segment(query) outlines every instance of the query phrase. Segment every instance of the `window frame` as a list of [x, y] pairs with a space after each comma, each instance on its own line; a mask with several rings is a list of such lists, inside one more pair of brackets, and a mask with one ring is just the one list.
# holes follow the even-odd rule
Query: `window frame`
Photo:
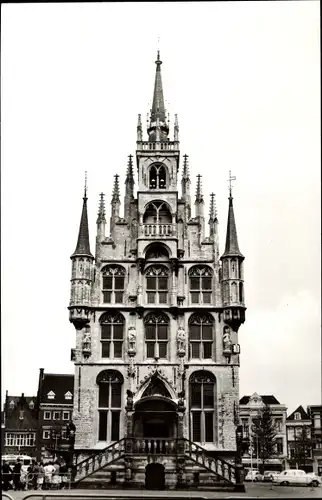
[[[98, 442], [103, 442], [112, 443], [117, 441], [120, 439], [121, 431], [121, 416], [123, 409], [123, 392], [124, 380], [122, 374], [115, 370], [105, 370], [99, 374], [96, 381], [98, 388], [97, 394], [98, 428]], [[106, 384], [108, 386], [107, 395], [108, 398], [107, 405], [100, 405], [101, 394], [100, 393], [101, 387]], [[100, 414], [106, 414], [106, 426], [105, 431], [106, 435], [106, 439], [100, 439], [101, 431], [105, 430], [101, 428]], [[113, 414], [118, 413], [118, 426], [117, 439], [112, 440], [113, 434]], [[114, 396], [119, 397], [119, 406], [113, 405], [113, 387], [118, 386], [119, 394], [114, 392]]]
[[[62, 414], [62, 419], [63, 421], [67, 421], [70, 420], [70, 411], [63, 411]], [[67, 418], [65, 418], [65, 416], [67, 413]]]
[[[101, 359], [117, 359], [122, 360], [124, 353], [124, 340], [125, 320], [124, 316], [120, 312], [113, 311], [104, 313], [100, 318], [100, 339], [101, 349], [100, 353], [101, 355]], [[115, 326], [122, 325], [122, 338], [115, 337]], [[104, 325], [109, 325], [110, 337], [108, 338], [103, 338], [103, 329]], [[121, 344], [121, 351], [120, 356], [115, 356], [115, 344]], [[103, 357], [103, 344], [105, 345], [109, 344], [109, 356], [104, 355]]]
[[[61, 411], [55, 410], [57, 411], [53, 411], [53, 420], [58, 421], [56, 420], [61, 420]], [[58, 413], [58, 418], [56, 418], [56, 417]]]
[[[44, 410], [44, 415], [43, 419], [46, 420], [52, 420], [52, 412], [48, 410]], [[47, 416], [46, 418], [46, 414], [49, 414], [48, 418]]]
[[[169, 348], [170, 345], [169, 338], [170, 319], [165, 313], [159, 312], [153, 312], [146, 315], [144, 319], [144, 331], [145, 353], [145, 359], [157, 359], [168, 360], [170, 355]], [[147, 339], [147, 325], [151, 326], [155, 325], [155, 339]], [[160, 332], [159, 331], [158, 325], [166, 326], [166, 338], [159, 337]], [[160, 344], [165, 344], [166, 350], [166, 355], [161, 357], [160, 354]], [[151, 345], [154, 345], [154, 356], [149, 356], [149, 350]]]
[[[215, 321], [213, 316], [209, 313], [201, 313], [192, 313], [190, 317], [188, 322], [189, 336], [189, 360], [214, 360], [215, 354]], [[209, 339], [203, 338], [203, 325], [211, 327], [211, 340]], [[199, 326], [200, 338], [192, 339], [192, 327]], [[205, 344], [210, 345], [211, 354], [210, 357], [205, 357]], [[193, 346], [199, 344], [199, 356], [197, 357], [193, 355]]]
[[[190, 268], [188, 272], [189, 284], [189, 301], [190, 305], [201, 305], [210, 306], [213, 302], [213, 287], [214, 273], [212, 268], [206, 265], [205, 266], [199, 265], [195, 265]], [[208, 288], [203, 286], [203, 284], [205, 279], [210, 279], [210, 287]], [[196, 287], [192, 287], [192, 280], [198, 280], [199, 284], [198, 288]], [[198, 300], [194, 301], [193, 297], [198, 295]], [[209, 301], [204, 298], [209, 295]]]
[[[126, 286], [125, 282], [126, 274], [126, 270], [123, 266], [117, 265], [108, 265], [103, 267], [101, 271], [102, 287], [101, 286], [102, 300], [102, 304], [122, 304], [124, 301], [124, 297]], [[112, 282], [111, 288], [104, 287], [104, 278], [111, 278]], [[123, 288], [116, 288], [115, 283], [116, 285], [116, 278], [123, 278]], [[110, 293], [110, 301], [105, 300], [106, 296], [105, 295], [106, 293]], [[119, 297], [116, 295], [122, 293], [121, 300], [115, 300]]]
[[[43, 439], [45, 440], [50, 439], [51, 435], [51, 433], [49, 429], [43, 429], [43, 433], [42, 438]], [[45, 435], [48, 434], [47, 436]]]
[[[146, 298], [146, 302], [149, 306], [158, 305], [166, 305], [169, 303], [170, 289], [170, 272], [168, 268], [164, 265], [150, 265], [145, 272], [145, 284]], [[148, 288], [148, 282], [149, 278], [154, 278], [156, 283], [155, 288]], [[165, 277], [167, 286], [165, 289], [160, 288], [160, 279], [164, 279]], [[160, 302], [160, 294], [166, 294], [165, 301]], [[154, 294], [154, 298], [155, 300], [151, 302], [149, 299], [149, 294]]]
[[[217, 397], [216, 390], [216, 377], [210, 372], [204, 372], [198, 371], [192, 373], [189, 380], [189, 395], [190, 417], [190, 439], [202, 445], [209, 444], [217, 443], [217, 421], [216, 408], [217, 406], [216, 401]], [[205, 405], [205, 395], [204, 386], [206, 385], [212, 385], [212, 406]], [[199, 414], [200, 416], [199, 432], [200, 436], [200, 441], [196, 441], [194, 433], [194, 414]], [[193, 386], [197, 386], [200, 385], [200, 406], [193, 405]], [[207, 440], [207, 428], [206, 415], [212, 414], [212, 423], [211, 427], [212, 437], [212, 441]]]

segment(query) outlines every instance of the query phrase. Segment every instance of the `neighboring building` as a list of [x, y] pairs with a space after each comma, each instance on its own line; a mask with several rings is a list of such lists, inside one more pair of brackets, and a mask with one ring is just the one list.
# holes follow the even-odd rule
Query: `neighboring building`
[[260, 464], [260, 459], [253, 452], [256, 448], [256, 443], [254, 443], [254, 437], [252, 433], [252, 422], [262, 408], [266, 405], [269, 407], [276, 425], [276, 455], [267, 461], [266, 469], [271, 470], [281, 470], [286, 465], [287, 451], [286, 426], [286, 417], [287, 407], [283, 405], [272, 395], [259, 395], [255, 393], [251, 396], [244, 396], [239, 400], [240, 408], [240, 417], [243, 428], [243, 437], [245, 442], [248, 443], [242, 461], [246, 468], [258, 468]]
[[41, 367], [39, 377], [38, 392], [37, 396], [39, 403], [39, 417], [37, 437], [37, 443], [38, 459], [48, 459], [63, 453], [68, 450], [69, 443], [66, 434], [67, 430], [67, 426], [72, 419], [74, 386], [74, 376], [66, 374], [46, 374]]
[[312, 458], [311, 421], [308, 415], [302, 406], [299, 406], [296, 410], [287, 417], [286, 423], [288, 459], [290, 467], [302, 469], [308, 472], [312, 471]]
[[[214, 196], [212, 194], [207, 228], [204, 201], [200, 175], [198, 175], [196, 196], [193, 203], [190, 191], [190, 178], [187, 155], [180, 161], [178, 120], [175, 115], [173, 140], [169, 138], [169, 121], [165, 110], [161, 77], [161, 61], [158, 54], [152, 107], [145, 140], [140, 115], [137, 126], [137, 146], [135, 163], [129, 155], [125, 184], [124, 215], [120, 213], [119, 175], [115, 175], [111, 204], [110, 231], [106, 234], [104, 194], [100, 196], [97, 226], [95, 259], [90, 250], [87, 213], [87, 191], [85, 187], [78, 241], [72, 259], [70, 318], [76, 329], [76, 348], [72, 351], [75, 364], [74, 421], [76, 428], [75, 449], [83, 458], [101, 450], [125, 437], [133, 438], [132, 444], [141, 448], [139, 456], [129, 454], [124, 469], [120, 466], [116, 482], [128, 481], [133, 484], [148, 484], [153, 474], [149, 457], [162, 443], [172, 449], [177, 444], [176, 438], [184, 438], [201, 446], [205, 452], [234, 462], [236, 451], [236, 425], [238, 421], [239, 381], [239, 358], [238, 329], [245, 319], [243, 256], [239, 249], [230, 187], [225, 251], [220, 258], [218, 236], [218, 222]], [[184, 459], [179, 466], [175, 453], [166, 460], [158, 453], [157, 465], [168, 487], [180, 483], [183, 472], [187, 481], [194, 476]], [[136, 170], [138, 186], [136, 197], [134, 191]], [[181, 194], [177, 189], [181, 170]], [[207, 476], [211, 475], [204, 466], [201, 470]]]
[[36, 458], [36, 437], [38, 416], [37, 405], [37, 400], [36, 396], [25, 396], [23, 392], [20, 396], [9, 396], [7, 390], [4, 408], [4, 445], [3, 454], [19, 454], [31, 456], [32, 458]]
[[311, 419], [312, 425], [312, 429], [313, 459], [313, 471], [322, 477], [322, 429], [321, 425], [322, 419], [322, 405], [309, 405], [308, 408], [308, 414]]
[[5, 415], [4, 411], [1, 411], [1, 455], [5, 454], [4, 453], [4, 449], [5, 433]]

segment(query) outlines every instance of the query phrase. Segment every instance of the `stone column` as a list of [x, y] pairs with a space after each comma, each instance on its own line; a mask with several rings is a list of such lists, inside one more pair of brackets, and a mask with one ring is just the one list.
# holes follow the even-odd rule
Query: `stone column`
[[171, 280], [172, 281], [171, 286], [171, 306], [177, 306], [177, 280], [176, 276], [175, 269], [172, 269], [172, 273]]

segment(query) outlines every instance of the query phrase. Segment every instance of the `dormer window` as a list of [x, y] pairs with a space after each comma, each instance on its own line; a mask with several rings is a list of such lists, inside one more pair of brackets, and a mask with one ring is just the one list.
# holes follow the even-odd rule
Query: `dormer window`
[[297, 420], [301, 420], [301, 414], [298, 412], [297, 411], [294, 415], [294, 419]]
[[29, 407], [31, 410], [34, 409], [34, 405], [35, 406], [33, 401], [31, 400], [29, 404]]
[[51, 400], [55, 399], [55, 393], [52, 391], [50, 391], [47, 395], [47, 399], [51, 399]]
[[64, 396], [65, 400], [71, 400], [72, 398], [72, 394], [69, 390]]
[[14, 409], [15, 405], [14, 401], [12, 400], [9, 404], [9, 408], [12, 409]]

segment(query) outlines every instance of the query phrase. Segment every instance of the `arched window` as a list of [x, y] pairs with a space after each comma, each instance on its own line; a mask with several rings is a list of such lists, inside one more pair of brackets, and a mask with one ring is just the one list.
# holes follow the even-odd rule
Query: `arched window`
[[214, 338], [213, 329], [213, 324], [214, 322], [213, 317], [209, 314], [193, 314], [189, 320], [189, 333], [190, 353], [190, 357], [194, 359], [212, 359], [213, 343], [213, 336]]
[[211, 304], [212, 286], [212, 280], [213, 272], [209, 267], [205, 266], [194, 266], [189, 270], [190, 288], [191, 304]]
[[147, 303], [150, 304], [165, 304], [168, 302], [169, 282], [169, 270], [164, 266], [152, 266], [147, 269], [146, 273], [146, 281]]
[[105, 313], [101, 316], [100, 320], [101, 330], [101, 358], [122, 358], [123, 350], [124, 326], [124, 317], [119, 313], [113, 313]]
[[166, 187], [166, 170], [164, 166], [162, 165], [154, 165], [150, 168], [149, 179], [149, 189], [165, 189]]
[[103, 303], [122, 303], [123, 299], [125, 283], [125, 270], [123, 267], [116, 265], [104, 267], [102, 271], [103, 285]]
[[168, 350], [168, 335], [169, 319], [167, 315], [163, 313], [150, 313], [144, 318], [145, 328], [146, 358], [160, 358], [164, 359], [167, 358]]
[[190, 378], [190, 399], [191, 421], [191, 433], [193, 441], [203, 443], [210, 443], [214, 442], [215, 414], [215, 394], [216, 380], [213, 374], [205, 371], [199, 371], [192, 374]]
[[239, 286], [239, 301], [242, 302], [243, 302], [243, 285], [240, 281]]
[[118, 441], [120, 438], [120, 415], [122, 403], [122, 392], [123, 376], [118, 372], [114, 370], [105, 370], [99, 374], [96, 380], [99, 390], [98, 404], [99, 420], [99, 426], [98, 437], [99, 441]]
[[238, 299], [237, 294], [237, 286], [236, 282], [233, 282], [231, 285], [231, 290], [232, 302], [237, 302]]

